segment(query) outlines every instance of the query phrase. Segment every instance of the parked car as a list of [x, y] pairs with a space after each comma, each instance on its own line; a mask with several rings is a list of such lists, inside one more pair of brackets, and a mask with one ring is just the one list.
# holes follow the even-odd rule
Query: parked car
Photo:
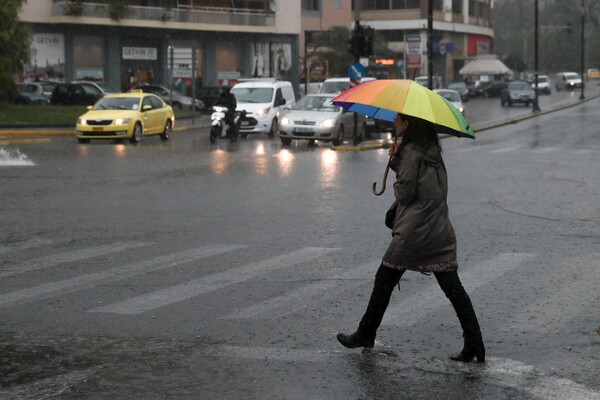
[[588, 68], [586, 72], [586, 79], [600, 79], [600, 70], [599, 70], [596, 68]]
[[[432, 76], [432, 87], [433, 89], [437, 89], [442, 88], [442, 80], [441, 76], [437, 75], [433, 75], [435, 76]], [[423, 86], [428, 87], [428, 82], [429, 78], [426, 74], [425, 76], [416, 76], [415, 81]]]
[[522, 81], [515, 81], [508, 84], [507, 88], [502, 91], [501, 96], [501, 107], [506, 105], [511, 106], [514, 104], [519, 103], [525, 104], [527, 107], [535, 101], [535, 93], [531, 86], [528, 82]]
[[[279, 127], [279, 135], [283, 145], [288, 145], [294, 140], [308, 140], [311, 145], [317, 140], [331, 142], [335, 145], [340, 145], [346, 136], [351, 136], [354, 128], [354, 113], [349, 112], [331, 103], [336, 94], [325, 93], [308, 95], [300, 99], [291, 110], [283, 114]], [[359, 135], [364, 134], [365, 130], [365, 116], [358, 114], [357, 123]]]
[[79, 83], [61, 83], [56, 86], [52, 94], [51, 103], [53, 104], [68, 105], [91, 105], [104, 96], [102, 92], [95, 88], [89, 86], [85, 86]]
[[[192, 99], [192, 97], [183, 95], [174, 90], [171, 90], [161, 85], [151, 84], [146, 84], [133, 87], [132, 90], [140, 90], [146, 93], [152, 93], [159, 97], [166, 103], [170, 105], [175, 109], [187, 109], [191, 110], [194, 104], [196, 110], [204, 111], [206, 107], [204, 103], [198, 99]], [[172, 103], [170, 102], [172, 97]]]
[[568, 90], [573, 90], [576, 88], [581, 88], [582, 82], [581, 78], [578, 73], [574, 72], [561, 72], [556, 75], [554, 82], [556, 91], [560, 91], [561, 89]]
[[462, 102], [461, 97], [458, 91], [450, 89], [434, 89], [434, 93], [435, 92], [450, 102], [463, 116], [465, 112], [465, 108]]
[[[549, 77], [546, 75], [539, 75], [538, 78], [538, 86], [537, 90], [538, 94], [541, 93], [549, 95], [551, 94], [551, 83]], [[531, 85], [531, 89], [535, 90], [535, 80], [534, 80]]]
[[237, 111], [246, 111], [246, 116], [242, 119], [240, 127], [240, 133], [242, 137], [246, 137], [251, 133], [267, 133], [269, 137], [275, 137], [277, 133], [280, 113], [287, 109], [288, 111], [296, 104], [296, 99], [292, 84], [288, 81], [268, 80], [258, 80], [235, 83], [230, 92], [235, 96], [237, 103]]
[[117, 93], [121, 93], [121, 90], [118, 89], [106, 82], [84, 81], [75, 81], [71, 83], [78, 83], [85, 86], [90, 86], [98, 90], [104, 94], [104, 95], [109, 94]]
[[507, 88], [508, 83], [503, 81], [480, 81], [478, 85], [474, 86], [472, 94], [475, 96], [481, 96], [486, 98], [493, 97], [499, 97], [503, 89]]
[[42, 86], [38, 83], [21, 83], [17, 85], [17, 89], [19, 93], [16, 99], [15, 98], [15, 103], [20, 104], [50, 104], [50, 99], [42, 93], [44, 93]]
[[76, 135], [80, 143], [87, 143], [92, 139], [128, 139], [134, 144], [141, 141], [142, 136], [153, 135], [159, 135], [163, 142], [170, 139], [175, 120], [173, 109], [158, 97], [152, 94], [147, 94], [138, 90], [134, 90], [129, 93], [111, 94], [104, 96], [85, 113], [78, 118], [76, 126]]
[[41, 85], [43, 89], [43, 95], [46, 96], [51, 99], [53, 91], [58, 84], [58, 82], [40, 80], [35, 82]]
[[448, 84], [448, 85], [447, 89], [456, 90], [459, 94], [461, 98], [462, 102], [467, 102], [470, 98], [470, 92], [468, 87], [466, 83], [464, 82], [455, 82]]
[[216, 101], [219, 95], [220, 88], [216, 86], [208, 86], [206, 87], [201, 87], [196, 91], [195, 95], [196, 99], [200, 100], [205, 106], [205, 110], [210, 110]]

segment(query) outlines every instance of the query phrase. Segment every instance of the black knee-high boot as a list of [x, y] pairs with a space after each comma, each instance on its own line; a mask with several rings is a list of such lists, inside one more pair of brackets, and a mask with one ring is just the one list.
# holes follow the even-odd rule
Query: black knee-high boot
[[456, 312], [463, 331], [464, 345], [463, 350], [456, 356], [450, 358], [455, 361], [470, 362], [476, 357], [478, 362], [485, 362], [485, 350], [480, 329], [476, 315], [469, 297], [462, 285], [456, 272], [443, 272], [435, 274], [437, 281], [447, 297], [451, 302]]
[[381, 265], [376, 274], [373, 290], [365, 313], [360, 321], [358, 330], [354, 333], [349, 335], [338, 333], [337, 338], [340, 343], [349, 348], [362, 347], [373, 348], [377, 330], [381, 322], [390, 300], [391, 294], [394, 288], [399, 281], [404, 271], [400, 271]]

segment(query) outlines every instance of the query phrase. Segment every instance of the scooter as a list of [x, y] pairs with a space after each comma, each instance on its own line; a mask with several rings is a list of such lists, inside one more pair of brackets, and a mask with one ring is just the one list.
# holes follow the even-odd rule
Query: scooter
[[215, 143], [218, 138], [229, 138], [231, 142], [236, 142], [242, 117], [245, 117], [246, 112], [244, 110], [235, 112], [234, 121], [236, 128], [234, 129], [226, 123], [225, 117], [229, 108], [225, 107], [219, 106], [213, 106], [213, 112], [211, 115], [211, 122], [210, 139], [211, 143]]

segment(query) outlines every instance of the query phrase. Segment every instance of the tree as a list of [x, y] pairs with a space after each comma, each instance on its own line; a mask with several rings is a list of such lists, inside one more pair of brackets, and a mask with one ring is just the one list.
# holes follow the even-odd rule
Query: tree
[[24, 64], [28, 63], [30, 59], [30, 50], [32, 34], [30, 26], [18, 19], [18, 13], [22, 6], [25, 0], [4, 0], [0, 12], [0, 20], [2, 26], [0, 30], [0, 90], [4, 95], [4, 100], [11, 99], [16, 93], [16, 88], [14, 80], [15, 75], [22, 71]]
[[351, 32], [347, 27], [338, 26], [326, 31], [318, 32], [313, 36], [315, 51], [308, 54], [308, 57], [317, 57], [325, 62], [328, 66], [329, 76], [346, 76], [346, 70], [348, 65], [354, 62], [354, 57], [348, 51], [348, 41], [351, 36]]

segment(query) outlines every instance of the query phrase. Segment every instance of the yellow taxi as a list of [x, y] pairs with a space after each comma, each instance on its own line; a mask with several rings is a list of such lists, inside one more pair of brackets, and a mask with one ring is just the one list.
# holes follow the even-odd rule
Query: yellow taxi
[[142, 136], [153, 135], [160, 135], [161, 140], [166, 141], [170, 139], [175, 120], [173, 109], [157, 96], [153, 94], [145, 93], [140, 90], [136, 90], [131, 92], [105, 95], [92, 106], [88, 106], [88, 111], [77, 119], [76, 132], [77, 138], [80, 143], [89, 143], [91, 139], [128, 139], [135, 144], [141, 141]]
[[599, 79], [600, 77], [600, 71], [596, 68], [591, 68], [587, 70], [587, 75], [586, 73], [587, 79]]

